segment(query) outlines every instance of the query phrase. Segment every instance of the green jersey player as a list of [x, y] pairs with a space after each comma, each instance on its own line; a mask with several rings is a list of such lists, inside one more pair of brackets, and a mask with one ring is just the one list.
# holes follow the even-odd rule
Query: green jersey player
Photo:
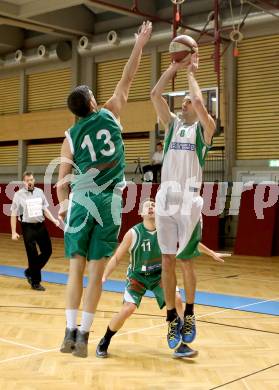
[[[122, 76], [116, 87], [112, 97], [105, 103], [103, 107], [99, 108], [91, 90], [86, 86], [77, 86], [68, 97], [68, 106], [71, 112], [81, 119], [67, 133], [61, 149], [61, 160], [57, 193], [60, 205], [59, 216], [65, 220], [65, 249], [66, 255], [70, 260], [70, 265], [66, 296], [66, 328], [65, 337], [60, 350], [65, 353], [72, 353], [76, 356], [87, 357], [87, 348], [89, 333], [100, 297], [102, 288], [102, 278], [106, 259], [112, 255], [117, 244], [117, 240], [121, 219], [121, 190], [124, 185], [124, 151], [119, 120], [120, 114], [128, 98], [129, 90], [133, 79], [139, 66], [143, 48], [151, 36], [152, 26], [151, 22], [144, 22], [139, 33], [136, 38], [133, 50], [124, 68]], [[83, 276], [87, 259], [88, 261], [88, 284], [84, 294], [81, 326], [77, 330], [77, 316], [83, 290]], [[74, 166], [75, 172], [74, 179], [71, 180], [71, 192], [69, 196], [69, 180]]]
[[[140, 304], [143, 296], [148, 289], [153, 292], [161, 310], [165, 305], [165, 300], [161, 280], [161, 253], [158, 242], [155, 221], [155, 203], [152, 199], [148, 199], [143, 202], [141, 214], [143, 222], [136, 225], [127, 232], [116, 252], [109, 262], [104, 272], [103, 283], [109, 276], [117, 266], [121, 259], [129, 252], [130, 254], [130, 263], [127, 272], [127, 276], [122, 308], [111, 320], [104, 336], [100, 341], [96, 350], [96, 356], [103, 358], [108, 357], [108, 349], [112, 336], [122, 327], [124, 323], [133, 313]], [[174, 352], [174, 357], [193, 357], [197, 355], [197, 351], [190, 348], [185, 344], [183, 344]], [[199, 249], [216, 260], [222, 262], [221, 255], [212, 251], [201, 243]], [[183, 318], [183, 306], [178, 287], [176, 289], [176, 309], [182, 320]]]

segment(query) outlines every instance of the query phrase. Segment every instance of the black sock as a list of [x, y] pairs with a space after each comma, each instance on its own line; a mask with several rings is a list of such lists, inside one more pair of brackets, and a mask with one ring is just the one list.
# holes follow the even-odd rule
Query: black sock
[[174, 309], [167, 310], [167, 317], [166, 321], [170, 321], [171, 322], [178, 317], [178, 315], [176, 309], [177, 308], [172, 308]]
[[186, 303], [186, 305], [184, 313], [184, 318], [187, 315], [193, 315], [194, 313], [194, 304], [192, 304]]
[[103, 345], [104, 347], [108, 347], [110, 343], [111, 339], [117, 331], [112, 331], [109, 327], [108, 325], [107, 330], [104, 336], [104, 341]]

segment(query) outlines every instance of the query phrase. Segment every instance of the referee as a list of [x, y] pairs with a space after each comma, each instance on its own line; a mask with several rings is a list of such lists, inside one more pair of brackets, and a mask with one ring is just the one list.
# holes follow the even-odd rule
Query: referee
[[[17, 241], [20, 237], [16, 230], [17, 218], [20, 222], [28, 260], [28, 267], [24, 272], [25, 275], [32, 289], [40, 291], [45, 291], [45, 288], [41, 284], [41, 270], [48, 261], [52, 253], [52, 247], [49, 235], [44, 223], [45, 217], [52, 221], [58, 228], [59, 224], [59, 220], [55, 219], [48, 209], [49, 205], [42, 190], [34, 186], [35, 182], [33, 173], [26, 171], [23, 175], [23, 181], [24, 187], [15, 193], [11, 207], [11, 223], [12, 239]], [[38, 255], [37, 244], [41, 253]]]

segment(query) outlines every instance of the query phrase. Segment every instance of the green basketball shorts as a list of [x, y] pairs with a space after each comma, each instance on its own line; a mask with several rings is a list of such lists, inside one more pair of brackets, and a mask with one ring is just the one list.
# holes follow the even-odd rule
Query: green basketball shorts
[[125, 289], [123, 302], [127, 302], [134, 303], [138, 308], [140, 304], [143, 296], [148, 289], [153, 292], [156, 298], [158, 304], [161, 310], [165, 305], [165, 301], [164, 294], [161, 281], [161, 270], [158, 272], [151, 273], [147, 275], [132, 271], [129, 268], [128, 270]]
[[105, 257], [111, 257], [117, 246], [121, 220], [122, 200], [122, 196], [111, 191], [104, 192], [97, 194], [92, 194], [77, 192], [70, 195], [68, 211], [65, 226], [64, 236], [65, 244], [65, 256], [69, 258], [73, 258], [77, 255], [85, 257], [89, 260], [99, 260]]

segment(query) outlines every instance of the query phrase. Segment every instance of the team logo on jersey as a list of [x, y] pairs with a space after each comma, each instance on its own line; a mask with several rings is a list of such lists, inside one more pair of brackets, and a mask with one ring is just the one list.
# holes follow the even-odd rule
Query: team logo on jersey
[[196, 147], [196, 145], [191, 143], [175, 142], [171, 142], [170, 149], [177, 150], [178, 150], [195, 151]]

